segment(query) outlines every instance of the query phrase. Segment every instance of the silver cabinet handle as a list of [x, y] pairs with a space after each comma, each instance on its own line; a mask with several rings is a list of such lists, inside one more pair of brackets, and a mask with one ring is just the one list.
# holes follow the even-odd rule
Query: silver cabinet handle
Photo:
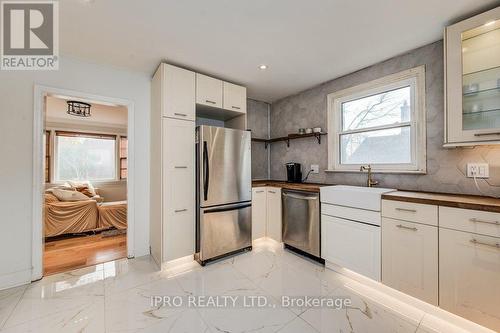
[[205, 100], [206, 103], [215, 104], [216, 104], [216, 102], [211, 100]]
[[270, 190], [267, 192], [274, 194], [277, 192]]
[[176, 166], [173, 168], [178, 169], [187, 169], [187, 166]]
[[416, 213], [417, 211], [414, 209], [397, 208], [396, 208], [397, 211], [401, 211], [406, 212]]
[[480, 223], [496, 225], [500, 225], [500, 222], [498, 221], [489, 221], [481, 220], [476, 218], [472, 218], [471, 217], [470, 222], [476, 223]]
[[474, 136], [478, 137], [483, 136], [500, 135], [500, 132], [489, 132], [487, 133], [475, 133]]
[[233, 110], [234, 109], [240, 110], [241, 108], [237, 106], [232, 106]]
[[495, 248], [500, 249], [500, 243], [496, 243], [492, 244], [481, 242], [473, 238], [469, 241], [474, 244], [487, 246]]
[[265, 191], [263, 190], [258, 190], [260, 191], [256, 191], [256, 193], [263, 193]]
[[186, 117], [187, 115], [188, 114], [180, 113], [174, 113], [174, 115], [179, 116]]
[[180, 209], [178, 210], [174, 210], [175, 213], [187, 211], [187, 209]]
[[419, 230], [415, 227], [410, 227], [402, 225], [403, 224], [399, 224], [395, 226], [399, 227], [398, 228], [410, 230], [415, 231]]

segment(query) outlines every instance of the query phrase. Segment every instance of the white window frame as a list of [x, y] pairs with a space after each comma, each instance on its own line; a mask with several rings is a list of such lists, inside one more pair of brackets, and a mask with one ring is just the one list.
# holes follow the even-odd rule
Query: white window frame
[[[412, 162], [407, 164], [383, 164], [371, 163], [373, 172], [388, 173], [409, 173], [426, 174], [426, 119], [425, 96], [425, 66], [422, 65], [356, 86], [332, 93], [327, 96], [328, 124], [328, 172], [360, 172], [361, 164], [342, 164], [340, 155], [341, 149], [341, 134], [355, 133], [394, 128], [410, 127]], [[342, 103], [408, 86], [412, 89], [410, 93], [412, 109], [411, 121], [407, 123], [386, 125], [347, 131], [342, 131]]]

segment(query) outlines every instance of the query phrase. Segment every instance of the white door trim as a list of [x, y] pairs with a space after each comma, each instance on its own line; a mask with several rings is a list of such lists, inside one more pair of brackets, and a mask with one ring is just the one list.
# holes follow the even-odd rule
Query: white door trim
[[33, 171], [32, 242], [32, 272], [31, 277], [32, 281], [37, 280], [43, 277], [43, 248], [44, 244], [43, 237], [43, 202], [44, 180], [43, 159], [44, 103], [44, 97], [48, 95], [57, 95], [70, 96], [81, 99], [111, 103], [127, 107], [128, 113], [127, 135], [128, 141], [128, 167], [127, 190], [127, 256], [130, 258], [134, 257], [135, 242], [134, 241], [135, 230], [134, 211], [134, 191], [135, 187], [134, 180], [135, 145], [134, 134], [134, 102], [125, 99], [102, 96], [70, 90], [35, 84], [34, 89], [33, 155]]

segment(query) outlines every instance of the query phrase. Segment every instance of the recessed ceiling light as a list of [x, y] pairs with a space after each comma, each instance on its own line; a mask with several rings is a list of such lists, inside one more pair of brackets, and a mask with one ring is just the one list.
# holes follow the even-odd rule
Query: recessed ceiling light
[[490, 21], [486, 23], [485, 22], [484, 26], [490, 26], [496, 23], [494, 22], [496, 21]]
[[259, 66], [259, 69], [262, 70], [266, 70], [268, 68], [267, 65], [263, 64]]

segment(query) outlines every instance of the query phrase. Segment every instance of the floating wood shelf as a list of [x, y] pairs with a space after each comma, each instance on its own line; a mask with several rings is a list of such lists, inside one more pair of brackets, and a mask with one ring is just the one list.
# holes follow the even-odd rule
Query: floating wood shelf
[[290, 140], [300, 139], [304, 138], [313, 137], [317, 138], [318, 144], [321, 144], [321, 136], [326, 135], [327, 135], [327, 133], [321, 132], [320, 133], [298, 134], [289, 134], [288, 136], [269, 139], [252, 138], [252, 141], [257, 142], [261, 142], [265, 144], [265, 149], [267, 149], [267, 146], [272, 143], [277, 142], [283, 141], [286, 142], [288, 148], [290, 145]]

